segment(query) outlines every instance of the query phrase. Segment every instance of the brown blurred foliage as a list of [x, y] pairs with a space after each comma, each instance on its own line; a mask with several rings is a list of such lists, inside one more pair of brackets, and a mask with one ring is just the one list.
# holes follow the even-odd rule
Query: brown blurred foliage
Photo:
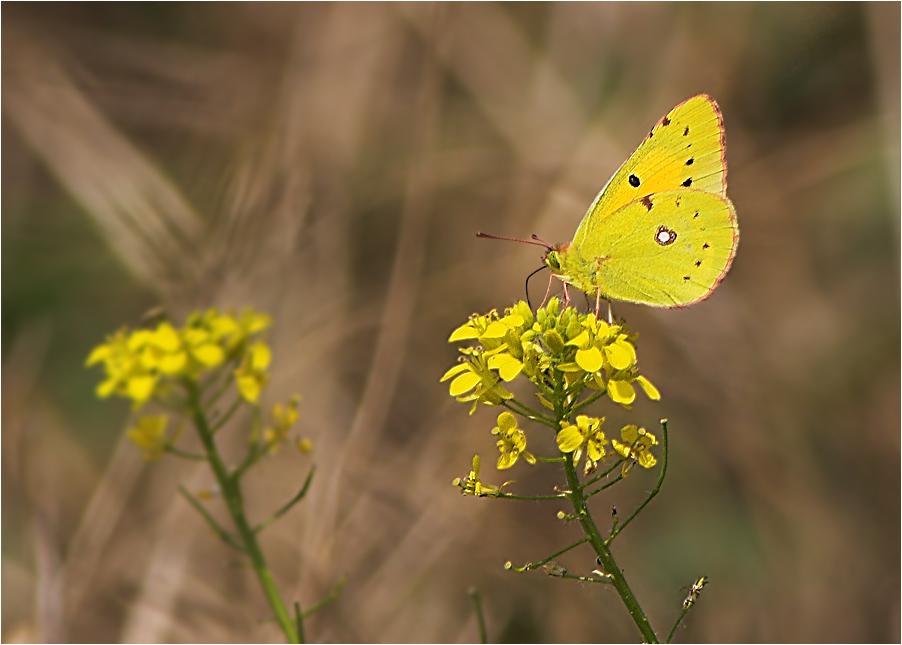
[[[278, 641], [256, 581], [176, 493], [178, 483], [197, 491], [212, 484], [206, 469], [170, 459], [146, 465], [123, 437], [128, 406], [94, 399], [99, 373], [81, 367], [90, 349], [121, 324], [137, 325], [148, 308], [162, 304], [179, 322], [193, 308], [254, 306], [275, 316], [273, 401], [301, 392], [301, 432], [313, 438], [318, 472], [307, 500], [265, 533], [264, 542], [285, 595], [309, 607], [345, 575], [349, 581], [339, 600], [309, 621], [307, 633], [314, 641], [474, 641], [478, 635], [466, 588], [481, 591], [492, 641], [634, 641], [638, 635], [613, 591], [543, 576], [505, 572], [502, 563], [540, 559], [574, 539], [576, 528], [556, 521], [557, 505], [465, 499], [449, 483], [468, 472], [474, 451], [492, 464], [491, 409], [469, 416], [437, 379], [457, 358], [446, 336], [472, 312], [505, 307], [523, 296], [523, 277], [539, 265], [537, 248], [475, 239], [475, 231], [567, 241], [596, 192], [666, 110], [693, 94], [709, 92], [722, 106], [727, 130], [730, 193], [739, 214], [742, 236], [733, 270], [709, 301], [679, 312], [616, 304], [615, 311], [640, 332], [639, 363], [665, 397], [625, 415], [653, 429], [661, 416], [670, 419], [672, 458], [663, 491], [615, 545], [619, 561], [659, 632], [670, 626], [693, 579], [705, 573], [712, 581], [675, 638], [681, 642], [900, 641], [900, 231], [900, 5], [887, 4], [567, 4], [8, 4], [3, 6], [3, 335], [2, 554], [3, 641]], [[301, 485], [311, 459], [284, 450], [249, 477], [248, 506], [261, 518], [280, 505]], [[561, 480], [553, 468], [519, 464], [508, 474], [484, 468], [487, 481], [517, 480], [518, 491], [542, 493]], [[612, 503], [625, 510], [655, 481], [652, 473], [638, 473], [614, 495], [595, 501], [601, 517]], [[577, 573], [592, 570], [595, 560], [581, 550], [562, 562]], [[238, 455], [248, 419], [227, 429]]]

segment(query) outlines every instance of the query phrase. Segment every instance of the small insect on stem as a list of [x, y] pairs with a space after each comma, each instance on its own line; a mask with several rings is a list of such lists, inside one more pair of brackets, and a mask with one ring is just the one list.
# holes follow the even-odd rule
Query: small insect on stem
[[702, 590], [709, 580], [706, 576], [702, 576], [695, 582], [689, 590], [689, 594], [684, 601], [683, 606], [684, 609], [689, 609], [697, 600]]

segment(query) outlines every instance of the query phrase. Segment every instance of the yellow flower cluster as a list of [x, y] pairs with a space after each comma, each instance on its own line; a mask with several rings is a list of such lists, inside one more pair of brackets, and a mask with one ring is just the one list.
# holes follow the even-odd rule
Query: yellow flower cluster
[[[503, 405], [516, 412], [519, 405], [505, 385], [522, 374], [537, 387], [540, 401], [562, 418], [568, 418], [579, 403], [581, 394], [588, 389], [596, 392], [594, 399], [604, 393], [614, 402], [628, 408], [636, 399], [636, 385], [652, 400], [660, 400], [660, 394], [653, 384], [638, 372], [634, 340], [625, 327], [598, 320], [593, 313], [583, 314], [572, 308], [561, 309], [558, 299], [551, 299], [547, 306], [533, 314], [527, 303], [519, 302], [499, 316], [495, 310], [485, 315], [476, 315], [452, 333], [449, 342], [477, 340], [479, 345], [460, 349], [464, 360], [444, 374], [441, 381], [450, 381], [449, 393], [459, 401], [472, 402], [471, 415], [478, 404]], [[634, 425], [623, 427], [620, 440], [608, 441], [601, 429], [604, 419], [578, 415], [575, 424], [563, 420], [556, 436], [559, 451], [572, 459], [574, 467], [585, 454], [585, 473], [590, 475], [609, 454], [615, 454], [624, 460], [624, 475], [635, 462], [648, 469], [656, 463], [649, 449], [658, 442], [653, 435]], [[537, 458], [526, 450], [526, 434], [518, 426], [514, 414], [506, 411], [498, 415], [498, 424], [494, 429], [500, 454], [497, 464], [498, 470], [511, 468], [521, 456], [531, 465]], [[471, 476], [461, 487], [469, 494], [490, 494], [478, 479], [478, 469], [475, 464]]]
[[121, 330], [107, 338], [107, 342], [95, 348], [88, 357], [85, 365], [103, 364], [107, 378], [97, 386], [97, 394], [101, 399], [116, 395], [133, 400], [133, 408], [138, 410], [154, 397], [166, 395], [179, 380], [186, 379], [196, 382], [202, 375], [231, 361], [236, 361], [239, 366], [234, 372], [237, 389], [247, 402], [256, 403], [262, 388], [268, 380], [267, 368], [270, 361], [270, 349], [256, 337], [271, 325], [271, 317], [247, 309], [238, 317], [211, 309], [203, 313], [193, 313], [182, 328], [176, 329], [167, 321], [160, 322], [155, 329]]
[[[588, 475], [596, 470], [598, 462], [605, 460], [609, 453], [604, 447], [609, 443], [600, 427], [606, 419], [577, 415], [575, 425], [564, 422], [556, 437], [559, 449], [565, 454], [572, 453], [573, 465], [577, 465], [584, 452], [586, 456], [584, 474]], [[649, 449], [658, 443], [656, 437], [646, 430], [635, 425], [627, 425], [620, 430], [621, 442], [613, 438], [610, 442], [615, 453], [624, 460], [621, 474], [626, 475], [633, 465], [638, 464], [647, 470], [656, 464], [656, 459]]]
[[[634, 340], [622, 325], [613, 325], [597, 319], [593, 314], [582, 314], [570, 307], [561, 311], [559, 301], [555, 297], [534, 315], [527, 304], [521, 301], [506, 311], [502, 318], [494, 310], [486, 315], [472, 315], [470, 320], [452, 333], [449, 342], [477, 339], [481, 345], [460, 349], [465, 360], [448, 371], [441, 380], [451, 380], [449, 392], [460, 401], [473, 401], [472, 413], [478, 403], [497, 405], [514, 397], [504, 386], [522, 373], [544, 392], [557, 380], [555, 372], [562, 374], [566, 382], [566, 398], [574, 402], [586, 387], [605, 392], [612, 401], [627, 407], [635, 401], [635, 383], [654, 401], [660, 398], [659, 392], [646, 378], [638, 373]], [[552, 407], [546, 394], [539, 394], [543, 404]]]

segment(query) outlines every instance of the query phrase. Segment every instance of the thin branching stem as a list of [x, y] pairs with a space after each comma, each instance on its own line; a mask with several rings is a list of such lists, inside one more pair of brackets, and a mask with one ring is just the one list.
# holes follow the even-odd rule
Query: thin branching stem
[[594, 578], [585, 576], [581, 576], [565, 572], [556, 576], [558, 577], [591, 583], [600, 584], [606, 584], [608, 585], [613, 584], [609, 578], [605, 577]]
[[620, 596], [646, 643], [657, 643], [658, 639], [643, 610], [639, 604], [596, 526], [589, 512], [585, 497], [579, 489], [579, 482], [576, 470], [571, 461], [566, 461], [565, 468], [567, 478], [572, 490], [570, 497], [577, 517], [590, 543], [598, 556], [604, 573], [608, 574], [612, 585]]
[[527, 418], [557, 430], [557, 426], [555, 426], [554, 419], [530, 408], [520, 403], [514, 399], [503, 401], [503, 405], [513, 412]]
[[485, 645], [487, 642], [487, 631], [483, 612], [482, 603], [480, 595], [476, 589], [471, 587], [468, 592], [474, 607], [480, 636], [479, 642]]
[[574, 414], [578, 412], [587, 407], [604, 396], [606, 395], [606, 391], [599, 391], [580, 402], [575, 404], [570, 411], [570, 414]]
[[168, 445], [165, 447], [165, 451], [176, 456], [187, 459], [197, 461], [206, 461], [207, 457], [204, 455], [184, 451], [175, 447], [176, 446]]
[[293, 605], [295, 617], [296, 629], [298, 636], [298, 642], [302, 644], [306, 642], [303, 621], [303, 614], [299, 602], [295, 601]]
[[220, 526], [199, 500], [198, 500], [186, 489], [180, 485], [179, 490], [188, 501], [201, 515], [217, 535], [228, 545], [242, 552], [246, 552], [246, 549], [228, 532]]
[[663, 483], [667, 468], [668, 452], [667, 419], [661, 419], [662, 435], [662, 460], [661, 471], [657, 482], [655, 486], [646, 498], [633, 512], [629, 517], [612, 530], [611, 534], [605, 542], [606, 546], [610, 544], [614, 539], [638, 514], [659, 492]]
[[674, 635], [676, 630], [688, 612], [691, 607], [691, 605], [687, 607], [684, 607], [678, 617], [670, 631], [664, 643], [670, 643]]
[[272, 515], [254, 528], [254, 533], [258, 533], [267, 527], [283, 515], [302, 499], [306, 494], [312, 481], [315, 471], [315, 464], [311, 469], [302, 487], [296, 495]]
[[587, 499], [609, 488], [617, 483], [623, 479], [622, 473], [615, 478], [609, 482], [606, 483], [598, 488], [587, 493], [585, 496]]
[[589, 541], [589, 537], [583, 537], [555, 553], [540, 561], [535, 563], [529, 562], [521, 567], [511, 567], [511, 570], [521, 572], [541, 567], [567, 552]]
[[552, 495], [537, 495], [533, 496], [529, 495], [520, 495], [504, 493], [500, 493], [496, 495], [492, 495], [492, 497], [515, 500], [534, 501], [538, 501], [560, 499], [564, 499], [568, 498], [568, 494], [564, 493], [560, 493]]
[[240, 407], [242, 400], [239, 395], [233, 402], [225, 413], [211, 427], [211, 431], [215, 434], [219, 430], [228, 422], [238, 408]]
[[605, 478], [613, 472], [624, 460], [621, 458], [606, 470], [592, 478], [584, 482], [581, 487], [584, 490], [591, 486], [595, 483]]
[[[658, 639], [643, 609], [639, 604], [601, 535], [589, 511], [586, 498], [583, 492], [576, 469], [571, 460], [566, 460], [564, 464], [567, 481], [571, 491], [570, 498], [577, 518], [586, 535], [586, 539], [592, 546], [597, 555], [603, 570], [609, 577], [611, 583], [626, 606], [631, 617], [647, 643], [657, 643]], [[562, 402], [564, 397], [556, 397], [556, 418], [562, 422], [567, 420]], [[561, 378], [556, 387], [556, 394], [563, 390]]]
[[208, 457], [208, 460], [219, 485], [224, 500], [237, 530], [240, 541], [250, 559], [259, 581], [288, 643], [300, 643], [295, 622], [290, 615], [277, 588], [274, 577], [257, 542], [256, 534], [247, 519], [244, 509], [238, 474], [231, 475], [220, 455], [212, 431], [201, 404], [199, 387], [193, 381], [185, 380], [184, 385], [188, 394], [188, 404], [197, 431]]
[[305, 618], [322, 609], [336, 600], [346, 584], [346, 578], [341, 577], [329, 594], [302, 613], [302, 617]]

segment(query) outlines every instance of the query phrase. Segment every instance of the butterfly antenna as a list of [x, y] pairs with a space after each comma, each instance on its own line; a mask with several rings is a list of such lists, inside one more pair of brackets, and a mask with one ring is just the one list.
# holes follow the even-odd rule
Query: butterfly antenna
[[554, 245], [547, 242], [538, 237], [536, 234], [532, 234], [530, 238], [540, 245], [545, 247], [549, 251], [553, 249]]
[[517, 242], [541, 246], [545, 248], [549, 251], [553, 249], [552, 245], [543, 241], [534, 234], [532, 235], [532, 239], [528, 240], [517, 238], [499, 236], [478, 232], [477, 237]]
[[529, 295], [528, 285], [530, 278], [542, 270], [548, 268], [546, 264], [531, 273], [527, 276], [525, 285], [526, 291], [526, 297], [528, 305], [532, 309], [531, 303]]

